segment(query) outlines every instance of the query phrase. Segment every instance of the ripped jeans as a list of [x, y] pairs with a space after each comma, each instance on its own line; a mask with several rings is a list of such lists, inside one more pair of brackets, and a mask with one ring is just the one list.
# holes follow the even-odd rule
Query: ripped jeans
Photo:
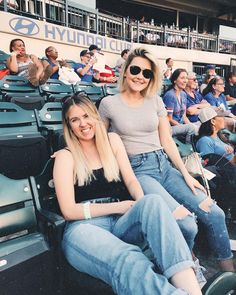
[[[182, 205], [197, 216], [198, 220], [205, 226], [210, 247], [218, 260], [226, 260], [233, 257], [230, 246], [228, 233], [225, 221], [225, 216], [223, 210], [217, 206], [215, 202], [209, 205], [209, 211], [201, 209], [201, 203], [208, 197], [201, 191], [197, 189], [197, 195], [194, 195], [190, 188], [187, 185], [182, 175], [179, 171], [172, 167], [167, 158], [167, 156], [163, 150], [157, 150], [157, 151], [130, 156], [129, 157], [132, 167], [143, 189], [145, 194], [157, 194], [164, 199], [172, 212], [181, 205]], [[197, 232], [197, 226], [192, 215], [189, 215], [181, 219], [176, 220], [191, 250], [194, 244], [194, 239]]]

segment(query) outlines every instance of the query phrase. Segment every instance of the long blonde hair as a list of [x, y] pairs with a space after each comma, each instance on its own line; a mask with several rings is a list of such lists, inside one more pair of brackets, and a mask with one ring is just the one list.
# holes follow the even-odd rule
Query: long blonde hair
[[88, 116], [94, 120], [96, 125], [95, 132], [95, 143], [102, 165], [104, 171], [104, 175], [108, 182], [120, 180], [119, 173], [119, 168], [111, 147], [106, 129], [104, 124], [94, 104], [87, 98], [85, 94], [78, 94], [73, 96], [66, 99], [63, 105], [62, 112], [63, 127], [65, 140], [67, 146], [69, 150], [72, 154], [74, 161], [74, 169], [73, 173], [74, 177], [74, 182], [78, 182], [78, 185], [81, 186], [90, 182], [95, 177], [92, 170], [89, 166], [80, 144], [80, 142], [72, 130], [68, 118], [68, 113], [71, 107], [76, 105], [81, 107], [88, 115]]
[[119, 84], [119, 88], [120, 92], [124, 92], [126, 89], [126, 82], [125, 75], [128, 68], [131, 63], [135, 57], [141, 57], [146, 59], [150, 61], [152, 72], [153, 70], [153, 77], [154, 78], [150, 79], [148, 86], [140, 93], [145, 97], [151, 97], [157, 95], [158, 92], [160, 92], [162, 81], [161, 73], [159, 65], [157, 60], [153, 54], [144, 47], [138, 47], [129, 53], [128, 57], [122, 68], [122, 70], [120, 74]]

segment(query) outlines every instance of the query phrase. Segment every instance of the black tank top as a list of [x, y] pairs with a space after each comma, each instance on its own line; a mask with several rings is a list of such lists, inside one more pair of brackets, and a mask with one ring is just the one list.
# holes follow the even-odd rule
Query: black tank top
[[92, 180], [89, 184], [82, 186], [78, 186], [77, 183], [74, 187], [75, 191], [75, 202], [77, 203], [88, 200], [93, 199], [110, 197], [114, 198], [118, 198], [122, 201], [123, 200], [130, 200], [131, 198], [128, 191], [125, 186], [124, 182], [122, 180], [117, 182], [113, 181], [112, 182], [108, 182], [105, 177], [104, 174], [103, 168], [99, 168], [101, 169], [93, 170], [94, 176], [97, 178]]

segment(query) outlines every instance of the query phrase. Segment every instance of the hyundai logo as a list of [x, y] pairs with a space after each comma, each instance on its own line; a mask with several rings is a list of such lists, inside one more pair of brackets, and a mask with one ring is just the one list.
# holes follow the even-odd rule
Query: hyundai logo
[[20, 34], [28, 36], [32, 36], [38, 34], [39, 32], [39, 28], [37, 24], [31, 20], [26, 18], [25, 18], [18, 17], [11, 19], [9, 23], [10, 27], [16, 32]]

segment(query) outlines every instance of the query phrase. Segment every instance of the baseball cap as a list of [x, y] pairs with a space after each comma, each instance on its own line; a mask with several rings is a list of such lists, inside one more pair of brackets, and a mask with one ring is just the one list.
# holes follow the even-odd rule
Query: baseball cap
[[80, 56], [84, 56], [88, 54], [90, 54], [91, 55], [89, 51], [87, 50], [83, 50], [80, 52]]
[[208, 121], [217, 116], [218, 117], [224, 117], [229, 115], [228, 112], [229, 111], [220, 111], [216, 112], [213, 108], [209, 107], [205, 107], [207, 108], [203, 108], [200, 113], [198, 117], [202, 124], [203, 123], [204, 123]]
[[89, 51], [95, 50], [95, 49], [99, 51], [102, 49], [97, 46], [98, 45], [93, 44], [91, 46], [90, 44]]

